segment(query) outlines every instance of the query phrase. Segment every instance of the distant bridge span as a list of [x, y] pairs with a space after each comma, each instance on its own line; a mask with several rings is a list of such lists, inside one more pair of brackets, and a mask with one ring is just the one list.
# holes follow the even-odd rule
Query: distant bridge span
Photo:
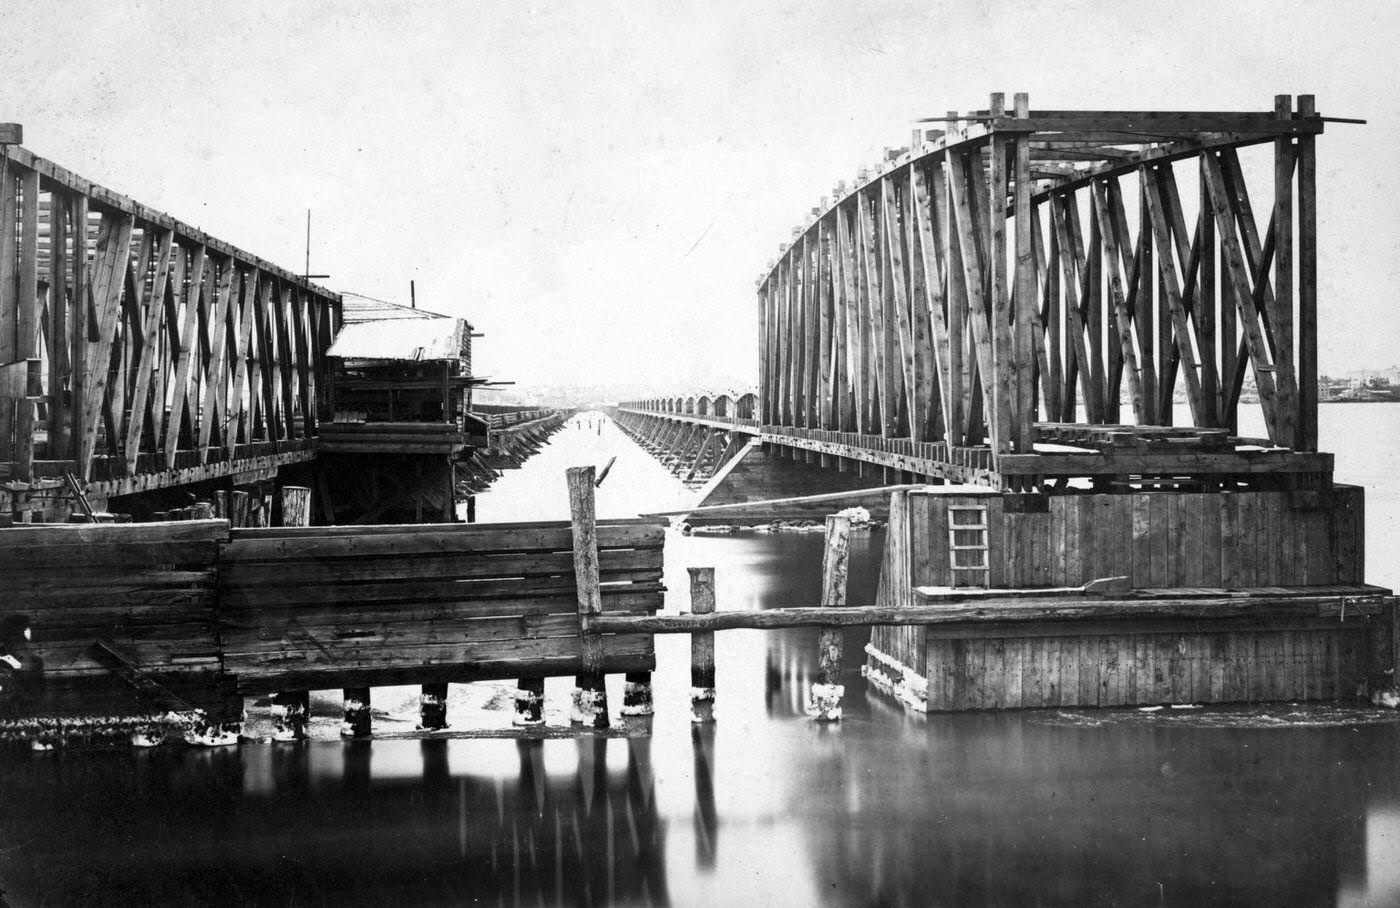
[[[804, 460], [876, 466], [938, 481], [973, 482], [1007, 490], [1052, 492], [1080, 479], [1100, 485], [1191, 482], [1208, 486], [1316, 488], [1331, 482], [1332, 456], [1317, 451], [1317, 286], [1315, 138], [1325, 127], [1311, 96], [1279, 96], [1271, 110], [1244, 112], [1082, 111], [1032, 110], [1021, 93], [1009, 109], [997, 93], [986, 110], [950, 114], [916, 133], [914, 148], [887, 152], [887, 160], [816, 208], [757, 285], [761, 373], [753, 414], [698, 413], [677, 397], [623, 402], [618, 417], [635, 432], [651, 439], [674, 422], [741, 434]], [[1240, 437], [1239, 408], [1253, 397], [1262, 413], [1264, 436]]]

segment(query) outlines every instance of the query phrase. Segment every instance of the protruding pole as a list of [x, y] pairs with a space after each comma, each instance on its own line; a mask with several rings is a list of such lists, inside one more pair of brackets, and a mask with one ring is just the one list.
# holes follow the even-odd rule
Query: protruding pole
[[[809, 716], [819, 721], [835, 721], [842, 717], [841, 700], [844, 694], [844, 687], [841, 683], [842, 643], [842, 629], [838, 626], [823, 626], [819, 632], [819, 654], [818, 679], [811, 687], [809, 702], [806, 710]], [[822, 607], [843, 607], [846, 603], [850, 518], [845, 515], [829, 515], [826, 519], [826, 532], [823, 559], [823, 582]]]
[[622, 714], [632, 716], [645, 716], [653, 714], [653, 704], [651, 676], [651, 672], [631, 672], [626, 674], [623, 698]]
[[[1299, 418], [1295, 448], [1300, 451], [1316, 451], [1318, 447], [1317, 316], [1317, 247], [1316, 164], [1314, 135], [1305, 133], [1297, 136], [1297, 168], [1298, 336]], [[1308, 94], [1297, 97], [1297, 116], [1301, 118], [1316, 116], [1314, 95]]]
[[343, 699], [344, 719], [340, 732], [342, 737], [362, 738], [371, 736], [371, 721], [370, 688], [343, 688]]
[[274, 740], [286, 742], [302, 741], [307, 739], [307, 724], [309, 717], [309, 690], [279, 692], [272, 697], [272, 713], [275, 725]]
[[[714, 632], [706, 631], [691, 634], [691, 683], [692, 723], [702, 723], [714, 722], [715, 677], [714, 648]], [[709, 614], [715, 611], [714, 567], [709, 567], [689, 567], [691, 612], [695, 614]]]
[[440, 730], [448, 728], [447, 710], [448, 684], [445, 682], [422, 684], [420, 695], [420, 715], [419, 730]]
[[580, 629], [581, 672], [577, 675], [572, 722], [596, 728], [609, 728], [608, 708], [603, 670], [603, 642], [600, 636], [590, 632], [589, 621], [593, 617], [601, 614], [601, 598], [595, 512], [595, 471], [593, 466], [568, 468], [567, 475], [570, 505], [574, 568]]
[[515, 715], [512, 723], [517, 726], [531, 726], [543, 724], [544, 678], [520, 678], [518, 682], [515, 697]]

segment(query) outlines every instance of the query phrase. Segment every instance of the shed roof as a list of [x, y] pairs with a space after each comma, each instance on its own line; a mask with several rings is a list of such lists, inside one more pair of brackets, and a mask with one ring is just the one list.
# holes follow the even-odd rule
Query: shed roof
[[458, 360], [462, 358], [465, 340], [471, 327], [462, 319], [434, 315], [426, 318], [396, 317], [344, 323], [328, 352], [328, 356], [352, 359], [419, 361], [426, 360]]
[[398, 320], [429, 320], [448, 319], [453, 317], [419, 308], [413, 308], [359, 294], [346, 292], [342, 294], [342, 320], [346, 324], [393, 319]]

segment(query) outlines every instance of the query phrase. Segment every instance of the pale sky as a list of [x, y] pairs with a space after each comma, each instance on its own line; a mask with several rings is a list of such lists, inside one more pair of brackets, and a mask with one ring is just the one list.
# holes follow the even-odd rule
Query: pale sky
[[477, 372], [530, 384], [654, 383], [683, 390], [749, 383], [756, 378], [755, 281], [811, 207], [889, 147], [907, 145], [913, 119], [986, 106], [990, 91], [1028, 91], [1033, 108], [1263, 110], [1277, 93], [1314, 93], [1324, 115], [1369, 118], [1369, 126], [1330, 126], [1318, 143], [1323, 371], [1400, 363], [1400, 223], [1398, 3], [1390, 2], [953, 2], [611, 2], [59, 3], [7, 1], [0, 9], [0, 119], [23, 123], [28, 149], [296, 272], [303, 268], [305, 209], [313, 209], [312, 272], [331, 274], [327, 287], [407, 302], [409, 280], [416, 281], [420, 306], [466, 317], [485, 335], [476, 348]]

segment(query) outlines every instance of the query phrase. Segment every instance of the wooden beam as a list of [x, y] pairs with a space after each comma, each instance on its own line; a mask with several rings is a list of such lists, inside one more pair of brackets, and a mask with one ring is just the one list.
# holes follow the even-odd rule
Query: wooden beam
[[135, 372], [135, 389], [128, 421], [124, 448], [128, 475], [135, 475], [142, 434], [147, 424], [153, 368], [158, 350], [157, 338], [161, 322], [165, 314], [165, 298], [168, 288], [171, 268], [174, 236], [172, 230], [161, 233], [152, 284], [140, 306], [144, 316], [143, 339]]
[[[1295, 446], [1300, 451], [1316, 451], [1318, 446], [1317, 321], [1317, 224], [1315, 139], [1311, 134], [1303, 134], [1296, 139], [1298, 210], [1298, 378], [1299, 383], [1298, 428]], [[1301, 117], [1315, 116], [1313, 95], [1299, 95], [1296, 114]]]
[[988, 636], [994, 636], [996, 626], [1041, 622], [1063, 622], [1071, 628], [1076, 621], [1122, 621], [1127, 629], [1136, 621], [1186, 618], [1208, 623], [1215, 619], [1295, 617], [1339, 618], [1348, 613], [1356, 617], [1380, 614], [1396, 600], [1377, 587], [1351, 595], [1282, 595], [1266, 592], [1256, 595], [1234, 595], [1222, 589], [1215, 597], [1185, 598], [1146, 596], [1135, 598], [1004, 598], [973, 596], [963, 601], [940, 597], [938, 604], [891, 607], [861, 606], [834, 608], [812, 607], [784, 607], [753, 611], [719, 611], [707, 615], [601, 616], [590, 620], [588, 634], [623, 633], [663, 634], [709, 632], [737, 629], [768, 629], [821, 626], [939, 626], [969, 624], [986, 628]]
[[[21, 205], [20, 216], [20, 238], [17, 304], [15, 359], [29, 359], [38, 356], [39, 306], [38, 271], [39, 195], [39, 174], [30, 168], [20, 172]], [[24, 482], [32, 477], [34, 446], [35, 401], [31, 400], [15, 400], [15, 414], [12, 477]]]

